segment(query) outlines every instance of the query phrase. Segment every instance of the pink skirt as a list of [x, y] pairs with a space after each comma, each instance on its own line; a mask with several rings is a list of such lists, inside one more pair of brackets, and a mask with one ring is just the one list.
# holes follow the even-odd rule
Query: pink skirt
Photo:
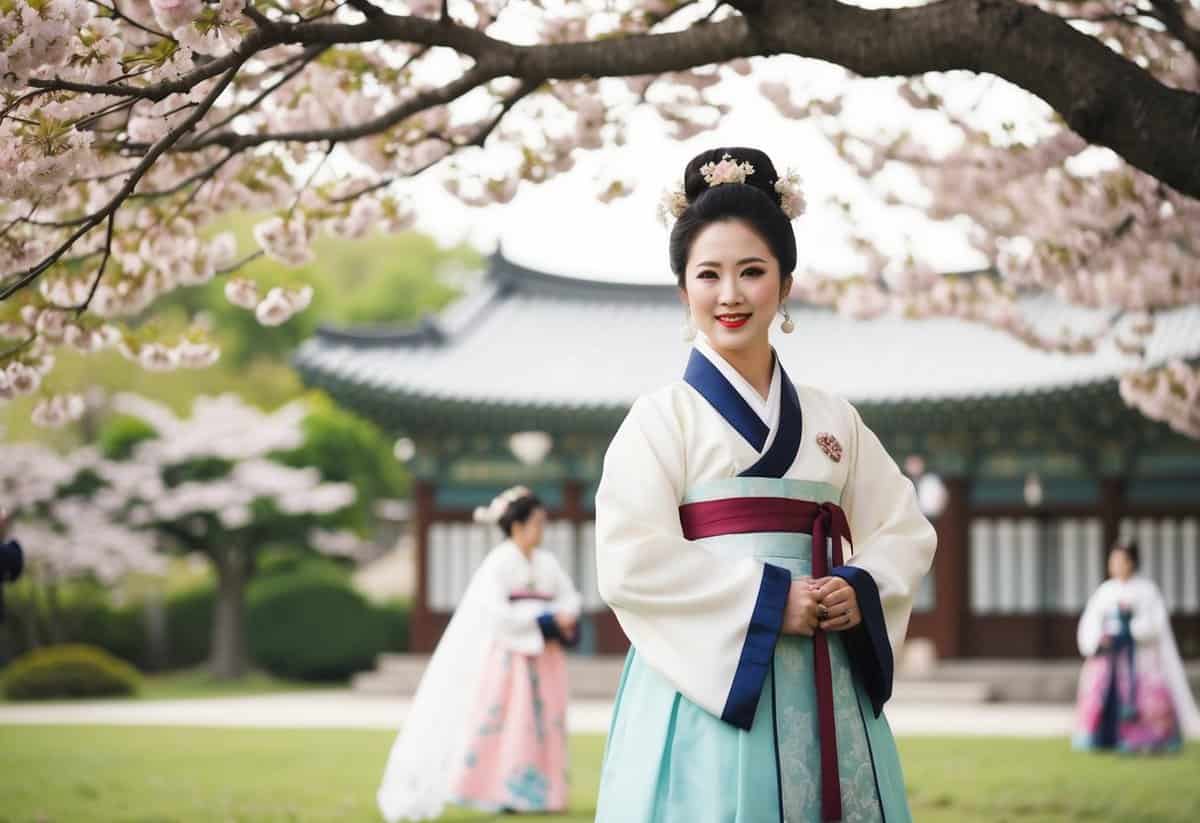
[[455, 803], [489, 811], [561, 811], [566, 809], [568, 773], [566, 715], [567, 693], [566, 656], [558, 643], [549, 642], [541, 655], [525, 656], [497, 645], [491, 650], [484, 670], [476, 713], [471, 723], [472, 737], [468, 749], [466, 766], [457, 786]]
[[1115, 682], [1113, 656], [1104, 654], [1089, 658], [1084, 664], [1079, 683], [1074, 744], [1079, 750], [1112, 749], [1127, 752], [1152, 752], [1171, 751], [1180, 747], [1181, 738], [1173, 699], [1162, 672], [1158, 655], [1151, 649], [1136, 649], [1132, 669], [1127, 654], [1116, 655]]

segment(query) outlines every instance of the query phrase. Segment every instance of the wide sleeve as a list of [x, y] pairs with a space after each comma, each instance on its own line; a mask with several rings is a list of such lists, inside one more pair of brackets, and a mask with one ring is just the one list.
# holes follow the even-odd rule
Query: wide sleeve
[[1105, 622], [1103, 589], [1101, 588], [1092, 594], [1087, 603], [1077, 626], [1077, 645], [1082, 656], [1086, 658], [1096, 654], [1104, 637], [1104, 622]]
[[1169, 616], [1164, 599], [1155, 583], [1147, 579], [1141, 581], [1134, 611], [1130, 624], [1130, 633], [1136, 642], [1143, 643], [1157, 640], [1169, 626]]
[[683, 497], [686, 458], [681, 427], [670, 412], [646, 398], [638, 400], [609, 445], [596, 498], [597, 586], [639, 655], [693, 703], [738, 728], [750, 728], [782, 624], [791, 582], [789, 571], [748, 558], [721, 559], [683, 537], [678, 508]]
[[579, 637], [578, 629], [569, 635], [564, 635], [555, 619], [555, 614], [566, 613], [578, 618], [581, 610], [582, 599], [573, 582], [555, 556], [547, 552], [543, 556], [542, 562], [545, 569], [545, 576], [551, 580], [550, 589], [553, 599], [546, 603], [537, 621], [544, 640], [555, 640], [566, 646], [573, 647], [578, 643]]
[[848, 404], [851, 429], [850, 465], [841, 500], [854, 542], [853, 554], [846, 564], [832, 571], [854, 587], [863, 622], [845, 635], [848, 652], [878, 714], [891, 694], [895, 654], [903, 643], [918, 585], [931, 566], [937, 540], [933, 527], [920, 509], [912, 482], [903, 475], [876, 435], [864, 424], [857, 410]]
[[559, 562], [553, 555], [548, 555], [551, 571], [551, 575], [554, 582], [553, 592], [554, 598], [547, 608], [548, 611], [555, 613], [566, 612], [578, 618], [581, 611], [582, 603], [582, 598], [573, 581]]

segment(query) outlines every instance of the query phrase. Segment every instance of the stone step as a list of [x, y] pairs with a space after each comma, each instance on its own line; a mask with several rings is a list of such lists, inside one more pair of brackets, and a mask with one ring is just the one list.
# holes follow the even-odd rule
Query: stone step
[[892, 699], [905, 702], [927, 704], [977, 704], [991, 701], [994, 696], [994, 688], [987, 682], [946, 682], [924, 679], [909, 679], [899, 678], [894, 683]]

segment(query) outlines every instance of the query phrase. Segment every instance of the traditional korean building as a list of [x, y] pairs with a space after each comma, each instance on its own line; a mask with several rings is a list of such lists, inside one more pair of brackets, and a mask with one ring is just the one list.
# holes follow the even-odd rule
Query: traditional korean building
[[[934, 516], [940, 547], [914, 614], [909, 636], [930, 637], [942, 657], [1074, 657], [1075, 622], [1089, 594], [1103, 579], [1106, 548], [1120, 536], [1137, 536], [1146, 572], [1163, 589], [1185, 657], [1200, 655], [1200, 445], [1126, 407], [1118, 395], [1118, 376], [1133, 364], [1113, 348], [1072, 356], [1035, 351], [1002, 332], [953, 319], [855, 321], [818, 307], [792, 306], [797, 331], [774, 340], [794, 382], [818, 385], [851, 399], [900, 464], [916, 455], [946, 491]], [[442, 313], [408, 329], [323, 329], [300, 348], [295, 361], [305, 380], [410, 443], [418, 579], [411, 640], [413, 650], [431, 650], [475, 566], [500, 535], [493, 528], [472, 523], [472, 509], [515, 482], [531, 486], [547, 504], [552, 517], [544, 546], [556, 552], [585, 595], [584, 649], [598, 653], [623, 652], [627, 641], [595, 590], [593, 500], [606, 446], [635, 397], [681, 375], [688, 350], [679, 333], [683, 315], [674, 284], [636, 285], [578, 279], [527, 269], [496, 253], [476, 289]], [[1200, 358], [1200, 305], [1162, 314], [1147, 347], [1148, 362]], [[1100, 318], [1039, 295], [1022, 300], [1022, 310], [1040, 327], [1083, 329]]]

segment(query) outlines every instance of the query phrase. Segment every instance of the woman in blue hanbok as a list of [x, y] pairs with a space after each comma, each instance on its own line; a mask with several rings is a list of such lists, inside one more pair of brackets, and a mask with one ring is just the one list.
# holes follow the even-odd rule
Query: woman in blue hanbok
[[[894, 652], [904, 637], [914, 592], [933, 559], [935, 532], [918, 508], [913, 487], [849, 403], [815, 388], [793, 384], [768, 342], [769, 325], [781, 313], [785, 334], [793, 327], [785, 306], [797, 255], [791, 222], [803, 205], [793, 177], [779, 178], [766, 154], [732, 147], [700, 154], [686, 168], [684, 188], [666, 206], [676, 217], [669, 251], [695, 344], [682, 379], [637, 400], [608, 449], [596, 501], [598, 583], [632, 644], [618, 693], [602, 771], [597, 820], [603, 823], [735, 823], [909, 820], [904, 784], [894, 741], [881, 709], [890, 695]], [[822, 353], [813, 350], [804, 370], [819, 374]]]
[[1081, 750], [1114, 750], [1127, 753], [1160, 753], [1180, 750], [1184, 739], [1200, 738], [1200, 712], [1191, 693], [1186, 674], [1174, 637], [1166, 603], [1155, 582], [1139, 574], [1139, 551], [1136, 543], [1119, 543], [1111, 548], [1108, 558], [1109, 577], [1090, 598], [1077, 628], [1078, 647], [1086, 658], [1079, 681], [1074, 748]]

